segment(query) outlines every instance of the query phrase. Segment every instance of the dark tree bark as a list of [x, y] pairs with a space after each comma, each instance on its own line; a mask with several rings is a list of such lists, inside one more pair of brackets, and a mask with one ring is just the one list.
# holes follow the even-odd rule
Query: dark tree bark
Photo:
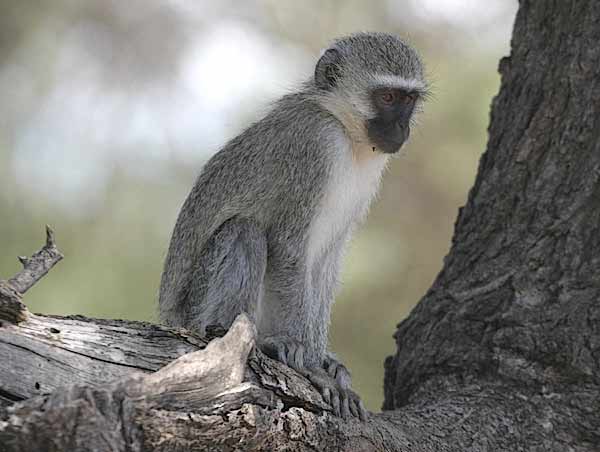
[[108, 450], [113, 451], [245, 450], [334, 451], [600, 451], [600, 3], [596, 0], [552, 0], [536, 2], [521, 0], [513, 35], [511, 55], [501, 61], [502, 86], [492, 106], [489, 142], [467, 203], [459, 213], [451, 250], [432, 288], [396, 331], [397, 353], [386, 361], [384, 413], [371, 415], [368, 422], [344, 421], [331, 415], [329, 406], [301, 375], [255, 351], [253, 326], [241, 316], [226, 336], [211, 341], [188, 332], [143, 323], [39, 316], [27, 312], [19, 293], [49, 268], [44, 257], [23, 261], [26, 272], [0, 285], [0, 428], [0, 451]]

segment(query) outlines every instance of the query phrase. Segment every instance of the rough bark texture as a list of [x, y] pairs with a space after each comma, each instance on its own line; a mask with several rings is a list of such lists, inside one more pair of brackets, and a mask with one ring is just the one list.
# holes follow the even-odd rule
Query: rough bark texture
[[[477, 180], [458, 218], [452, 248], [434, 285], [396, 332], [397, 354], [386, 361], [385, 411], [364, 422], [337, 419], [306, 379], [291, 370], [253, 350], [253, 326], [242, 316], [226, 336], [211, 342], [184, 331], [136, 322], [104, 321], [73, 317], [48, 317], [30, 314], [21, 302], [21, 291], [8, 281], [0, 284], [0, 451], [189, 451], [271, 450], [314, 451], [600, 451], [600, 1], [578, 0], [521, 1], [514, 31], [511, 56], [501, 61], [502, 87], [492, 107], [489, 145], [481, 161]], [[33, 280], [48, 266], [42, 263], [31, 272]]]

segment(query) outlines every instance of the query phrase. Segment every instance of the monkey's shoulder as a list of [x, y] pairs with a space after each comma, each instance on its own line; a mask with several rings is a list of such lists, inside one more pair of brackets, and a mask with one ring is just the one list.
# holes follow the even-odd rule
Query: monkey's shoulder
[[338, 145], [343, 134], [341, 125], [331, 114], [307, 94], [298, 93], [285, 96], [276, 103], [266, 116], [252, 124], [222, 147], [203, 167], [198, 183], [206, 186], [225, 179], [229, 185], [235, 184], [241, 189], [246, 190], [254, 186], [253, 181], [262, 184], [269, 181], [309, 182], [316, 183], [325, 177], [334, 157], [330, 147]]

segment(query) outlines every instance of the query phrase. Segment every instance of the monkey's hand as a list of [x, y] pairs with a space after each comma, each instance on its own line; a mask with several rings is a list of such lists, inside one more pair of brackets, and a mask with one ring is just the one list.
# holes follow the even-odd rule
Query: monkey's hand
[[[353, 416], [358, 418], [362, 421], [366, 421], [367, 417], [367, 412], [363, 405], [359, 396], [349, 387], [350, 378], [349, 373], [345, 367], [339, 363], [338, 372], [340, 380], [329, 375], [327, 369], [311, 369], [303, 373], [320, 392], [325, 402], [331, 406], [335, 415], [347, 419]], [[345, 371], [345, 376], [343, 374], [342, 367]]]
[[301, 343], [287, 336], [268, 336], [259, 341], [259, 347], [266, 355], [283, 363], [301, 373], [305, 373], [304, 360], [305, 348]]

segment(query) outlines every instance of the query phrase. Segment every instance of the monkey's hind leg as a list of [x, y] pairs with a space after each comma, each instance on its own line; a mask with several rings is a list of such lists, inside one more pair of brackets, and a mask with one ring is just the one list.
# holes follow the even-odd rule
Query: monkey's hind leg
[[261, 295], [267, 260], [267, 247], [266, 236], [259, 226], [251, 220], [235, 217], [223, 223], [207, 243], [193, 276], [188, 296], [190, 323], [202, 332], [208, 325], [219, 325], [228, 329], [239, 314], [245, 311], [255, 323], [257, 306]]

